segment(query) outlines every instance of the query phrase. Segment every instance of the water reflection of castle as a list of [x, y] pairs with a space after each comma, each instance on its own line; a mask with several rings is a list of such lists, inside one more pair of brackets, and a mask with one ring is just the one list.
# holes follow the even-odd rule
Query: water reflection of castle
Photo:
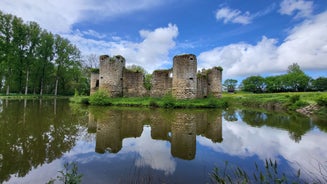
[[175, 111], [157, 110], [142, 111], [136, 110], [98, 110], [90, 111], [89, 118], [88, 129], [90, 133], [96, 133], [96, 145], [95, 152], [102, 153], [108, 151], [112, 153], [118, 153], [122, 148], [122, 142], [124, 138], [135, 137], [140, 137], [142, 133], [144, 125], [151, 125], [151, 138], [157, 140], [166, 140], [171, 142], [171, 154], [175, 157], [190, 160], [195, 158], [196, 150], [196, 135], [204, 136], [210, 139], [214, 142], [222, 142], [222, 126], [221, 111], [196, 111], [174, 110]]

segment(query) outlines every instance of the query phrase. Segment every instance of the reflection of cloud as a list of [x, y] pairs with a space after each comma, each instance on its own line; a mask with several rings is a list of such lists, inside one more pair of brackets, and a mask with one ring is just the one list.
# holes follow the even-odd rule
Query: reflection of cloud
[[56, 178], [58, 175], [58, 170], [62, 170], [63, 168], [62, 169], [63, 164], [61, 160], [58, 159], [53, 161], [49, 164], [44, 164], [40, 167], [36, 168], [29, 172], [26, 176], [22, 177], [20, 177], [16, 175], [11, 175], [10, 180], [7, 182], [10, 183], [46, 183], [50, 181], [52, 179], [58, 179]]
[[318, 131], [313, 131], [309, 132], [303, 136], [300, 143], [297, 143], [290, 139], [289, 134], [287, 131], [276, 129], [264, 126], [260, 128], [248, 126], [247, 124], [238, 122], [238, 123], [232, 122], [234, 123], [223, 122], [223, 129], [224, 141], [219, 144], [213, 144], [210, 140], [203, 137], [198, 137], [198, 142], [202, 145], [209, 147], [217, 152], [222, 152], [230, 155], [242, 157], [248, 157], [256, 155], [262, 160], [269, 159], [278, 160], [278, 157], [281, 156], [288, 160], [296, 171], [300, 166], [302, 171], [309, 171], [319, 177], [318, 163], [322, 164], [327, 161], [327, 147], [323, 147], [327, 138], [327, 135]]
[[140, 138], [132, 138], [124, 139], [123, 143], [124, 151], [132, 152], [131, 151], [139, 153], [140, 157], [135, 162], [136, 166], [140, 167], [145, 166], [149, 166], [153, 169], [160, 170], [164, 171], [166, 175], [174, 173], [176, 168], [176, 164], [172, 157], [170, 153], [170, 147], [167, 141], [163, 141], [155, 140], [151, 139], [151, 127], [144, 127], [144, 130]]

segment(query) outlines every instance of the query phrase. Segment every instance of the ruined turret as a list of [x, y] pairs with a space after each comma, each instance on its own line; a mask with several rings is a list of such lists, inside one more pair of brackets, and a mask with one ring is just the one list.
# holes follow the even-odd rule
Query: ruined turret
[[197, 94], [197, 75], [196, 77], [197, 69], [197, 60], [195, 55], [191, 54], [186, 54], [182, 55], [178, 55], [173, 58], [173, 70], [172, 91], [172, 96], [178, 99], [191, 99], [196, 98]]
[[123, 96], [123, 70], [125, 66], [125, 61], [124, 57], [117, 55], [119, 56], [110, 57], [107, 55], [103, 55], [101, 56], [100, 57], [100, 78], [99, 83], [100, 89], [107, 91], [111, 97], [119, 97]]
[[208, 77], [208, 91], [210, 95], [215, 97], [220, 98], [222, 95], [222, 68], [220, 67], [213, 67], [213, 68], [209, 70], [207, 75]]

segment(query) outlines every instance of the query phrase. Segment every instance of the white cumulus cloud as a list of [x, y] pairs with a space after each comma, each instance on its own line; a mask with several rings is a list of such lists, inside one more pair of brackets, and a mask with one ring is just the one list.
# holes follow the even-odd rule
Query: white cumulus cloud
[[6, 13], [10, 13], [22, 18], [26, 21], [35, 21], [43, 28], [55, 33], [66, 33], [70, 32], [74, 24], [87, 20], [108, 19], [138, 11], [149, 9], [160, 5], [166, 1], [159, 0], [129, 0], [111, 1], [89, 0], [58, 0], [54, 1], [48, 0], [0, 0], [0, 9]]
[[251, 23], [252, 17], [251, 17], [249, 12], [242, 13], [241, 11], [236, 9], [234, 10], [231, 9], [227, 7], [223, 7], [225, 8], [218, 9], [216, 13], [216, 19], [218, 20], [222, 20], [225, 24], [230, 22], [232, 23], [236, 23], [243, 24], [243, 25]]
[[280, 4], [280, 8], [279, 12], [282, 14], [288, 15], [292, 15], [295, 14], [295, 18], [303, 18], [311, 16], [313, 11], [313, 3], [312, 1], [298, 0], [283, 0]]
[[276, 39], [263, 36], [262, 40], [255, 44], [241, 43], [232, 44], [221, 47], [217, 47], [211, 50], [201, 53], [198, 58], [200, 67], [206, 68], [219, 65], [224, 68], [224, 78], [228, 78], [238, 76], [259, 75], [257, 74], [276, 72], [285, 72], [288, 66], [293, 63], [298, 63], [303, 70], [322, 70], [327, 69], [327, 62], [325, 61], [327, 57], [327, 12], [325, 12], [306, 20], [292, 29], [286, 39], [279, 44]]
[[79, 32], [77, 33], [63, 35], [66, 37], [79, 47], [78, 48], [85, 54], [89, 54], [96, 53], [100, 55], [102, 54], [106, 54], [111, 56], [116, 55], [122, 55], [126, 60], [127, 65], [138, 65], [144, 67], [150, 74], [153, 70], [163, 68], [167, 64], [171, 63], [169, 56], [169, 51], [174, 48], [176, 43], [174, 39], [178, 36], [178, 26], [169, 23], [167, 27], [160, 27], [153, 30], [141, 30], [139, 33], [142, 40], [141, 42], [134, 42], [121, 39], [114, 41], [108, 41], [89, 39], [84, 37], [83, 33]]

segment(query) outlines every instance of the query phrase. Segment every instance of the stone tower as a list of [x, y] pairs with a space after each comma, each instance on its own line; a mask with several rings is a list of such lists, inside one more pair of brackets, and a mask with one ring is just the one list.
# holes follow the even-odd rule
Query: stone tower
[[209, 94], [215, 97], [220, 98], [222, 95], [222, 69], [218, 67], [213, 67], [212, 69], [208, 71], [208, 88]]
[[114, 56], [110, 58], [108, 55], [103, 55], [101, 56], [100, 57], [100, 76], [99, 83], [100, 89], [104, 90], [108, 92], [110, 97], [119, 97], [123, 96], [123, 70], [125, 66], [125, 59], [121, 56]]
[[173, 69], [172, 90], [172, 96], [178, 99], [191, 99], [196, 98], [197, 94], [197, 60], [195, 55], [191, 54], [185, 54], [183, 55], [178, 55], [173, 58]]

